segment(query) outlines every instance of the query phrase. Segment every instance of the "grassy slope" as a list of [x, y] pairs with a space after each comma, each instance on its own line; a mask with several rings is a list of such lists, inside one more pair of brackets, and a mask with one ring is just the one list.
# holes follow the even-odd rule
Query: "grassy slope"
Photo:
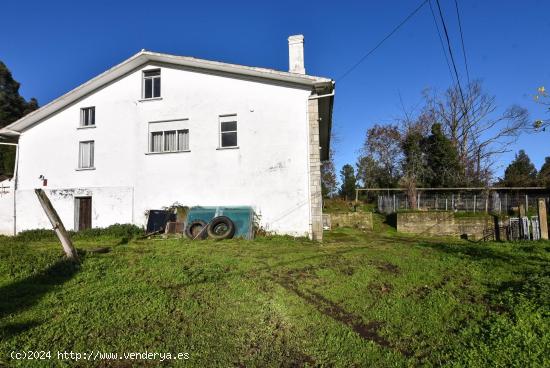
[[[474, 244], [455, 240], [421, 239], [398, 234], [377, 222], [376, 232], [362, 233], [350, 228], [329, 232], [323, 245], [283, 237], [265, 238], [256, 241], [190, 242], [184, 240], [138, 241], [118, 246], [116, 237], [76, 241], [79, 249], [102, 245], [114, 246], [114, 251], [106, 254], [87, 254], [81, 266], [75, 267], [60, 262], [60, 246], [54, 242], [17, 242], [0, 238], [0, 365], [33, 366], [32, 361], [10, 361], [7, 355], [11, 350], [138, 352], [146, 351], [191, 353], [188, 361], [170, 363], [185, 366], [359, 366], [463, 365], [476, 366], [548, 366], [550, 295], [550, 243], [494, 244]], [[116, 361], [88, 362], [80, 361], [77, 366], [132, 366], [130, 362]], [[62, 362], [54, 359], [36, 366], [62, 366]], [[159, 361], [149, 361], [142, 365], [156, 366]]]

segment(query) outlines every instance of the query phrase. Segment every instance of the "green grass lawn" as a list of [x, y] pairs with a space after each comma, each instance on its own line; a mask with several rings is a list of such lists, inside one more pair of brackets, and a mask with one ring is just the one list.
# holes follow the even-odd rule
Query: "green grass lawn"
[[[378, 223], [374, 232], [341, 229], [327, 233], [323, 244], [284, 237], [262, 238], [255, 241], [191, 242], [182, 239], [131, 241], [110, 237], [75, 240], [80, 251], [99, 246], [111, 246], [113, 251], [105, 254], [85, 253], [81, 266], [73, 266], [62, 261], [60, 245], [53, 241], [28, 241], [0, 238], [0, 366], [95, 366], [99, 367], [166, 366], [210, 367], [253, 366], [289, 367], [312, 366], [365, 367], [435, 366], [506, 367], [549, 366], [550, 336], [550, 243], [475, 243], [446, 239], [426, 239], [398, 234]], [[90, 352], [152, 352], [189, 353], [189, 359], [167, 361], [105, 360], [69, 362], [57, 359], [57, 351]], [[11, 360], [10, 351], [52, 351], [52, 360]]]

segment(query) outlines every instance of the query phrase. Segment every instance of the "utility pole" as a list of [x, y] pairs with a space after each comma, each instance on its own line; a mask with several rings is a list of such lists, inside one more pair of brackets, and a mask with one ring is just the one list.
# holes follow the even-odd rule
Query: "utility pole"
[[70, 260], [78, 262], [79, 258], [77, 253], [67, 232], [60, 218], [55, 209], [51, 203], [45, 192], [41, 189], [35, 189], [35, 192], [42, 207], [47, 216], [50, 221], [55, 232], [61, 243], [63, 248], [66, 255]]

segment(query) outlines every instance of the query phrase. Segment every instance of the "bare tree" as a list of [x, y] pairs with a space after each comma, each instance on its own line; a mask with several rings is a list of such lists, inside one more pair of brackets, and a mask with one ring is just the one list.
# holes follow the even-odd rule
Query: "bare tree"
[[443, 96], [425, 94], [426, 105], [424, 113], [427, 118], [435, 123], [441, 123], [445, 132], [457, 150], [460, 161], [464, 170], [463, 176], [466, 181], [465, 185], [480, 184], [487, 184], [492, 175], [492, 165], [496, 156], [510, 150], [510, 145], [515, 142], [521, 133], [532, 132], [536, 127], [529, 121], [527, 109], [517, 106], [511, 106], [502, 113], [498, 113], [498, 108], [495, 97], [483, 92], [480, 81], [475, 81], [468, 86], [467, 90], [461, 92], [457, 86], [450, 87]]

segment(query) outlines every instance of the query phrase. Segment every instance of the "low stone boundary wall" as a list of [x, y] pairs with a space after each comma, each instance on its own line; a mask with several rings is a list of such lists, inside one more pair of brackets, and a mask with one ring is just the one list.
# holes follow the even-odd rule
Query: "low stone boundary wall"
[[400, 232], [425, 235], [454, 236], [465, 236], [469, 239], [479, 239], [483, 238], [485, 230], [493, 230], [495, 225], [493, 217], [488, 215], [487, 216], [457, 217], [451, 212], [406, 212], [402, 213], [397, 213], [397, 230]]
[[330, 217], [329, 223], [331, 228], [340, 227], [349, 227], [358, 228], [366, 230], [373, 230], [373, 214], [370, 212], [350, 212], [348, 213], [335, 213], [325, 215]]

